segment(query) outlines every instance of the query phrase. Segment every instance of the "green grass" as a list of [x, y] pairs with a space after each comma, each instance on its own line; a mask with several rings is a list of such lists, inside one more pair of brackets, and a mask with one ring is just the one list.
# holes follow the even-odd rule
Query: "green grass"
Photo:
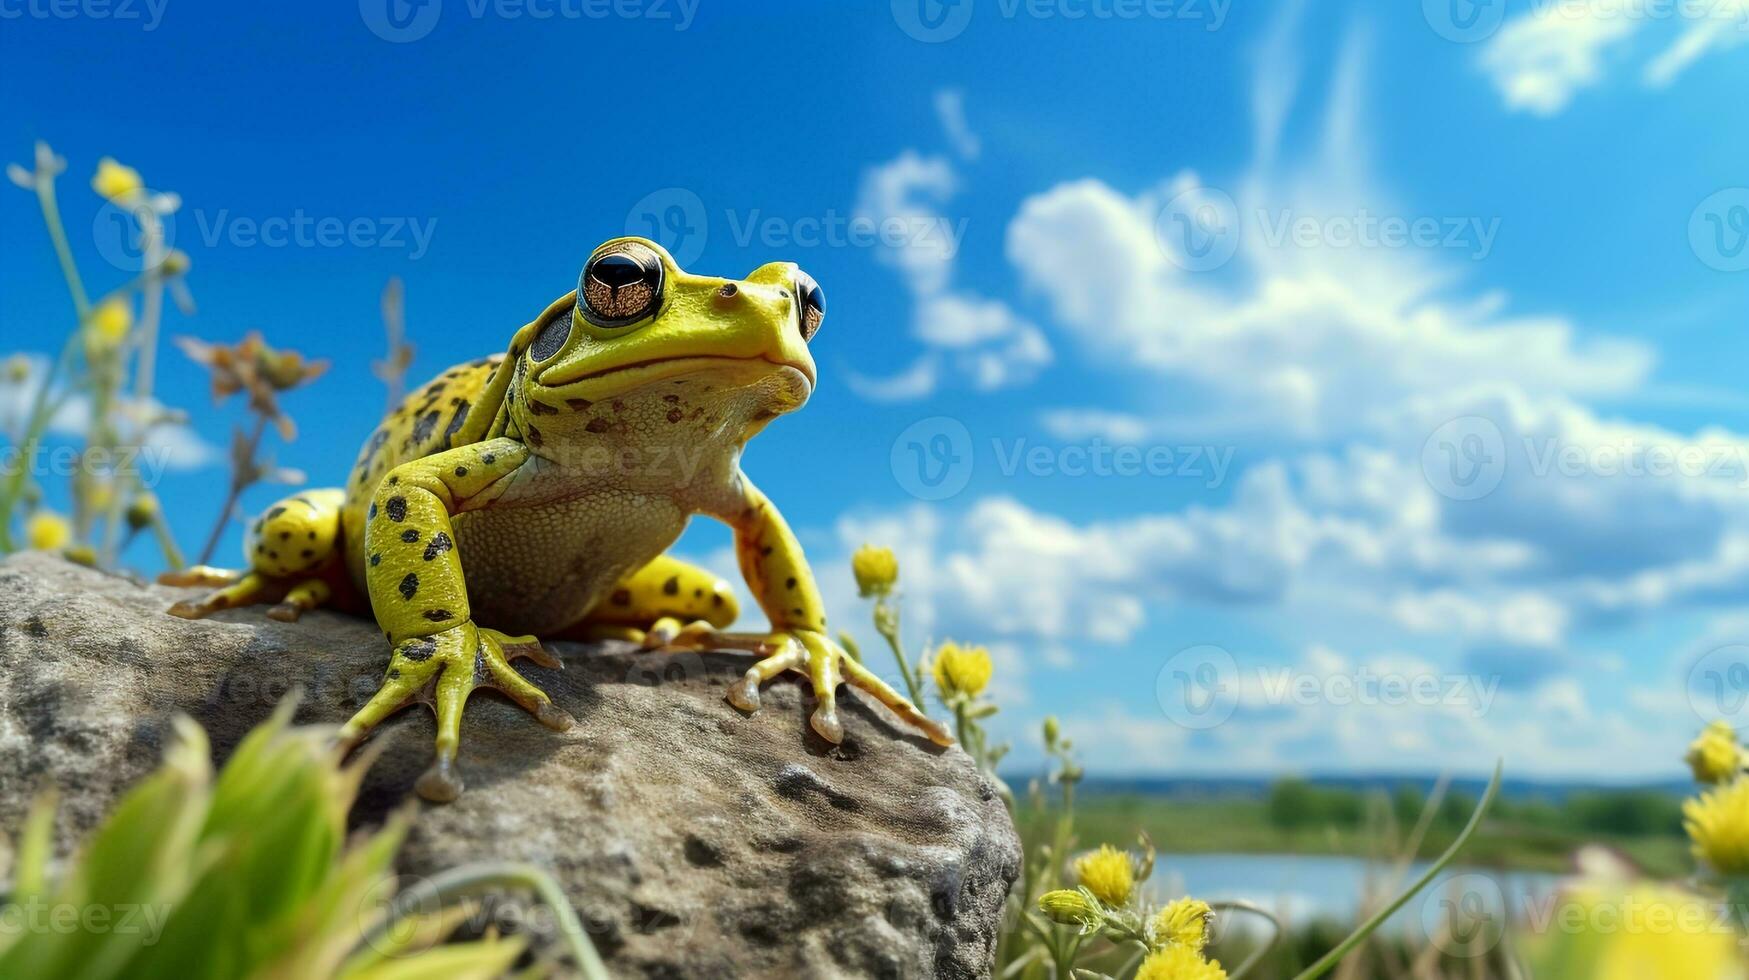
[[[1377, 857], [1381, 846], [1363, 824], [1327, 824], [1284, 831], [1270, 822], [1265, 800], [1245, 798], [1174, 799], [1137, 795], [1086, 795], [1076, 801], [1076, 823], [1080, 846], [1089, 847], [1102, 843], [1128, 844], [1139, 829], [1145, 831], [1164, 854], [1222, 853], [1319, 855]], [[1488, 820], [1460, 858], [1465, 865], [1558, 873], [1572, 870], [1572, 855], [1582, 844], [1597, 843], [1616, 848], [1653, 875], [1678, 878], [1693, 870], [1686, 843], [1679, 833], [1617, 834], [1570, 830], [1506, 818]], [[1035, 811], [1023, 808], [1018, 824], [1028, 844], [1047, 839], [1051, 827]], [[1457, 827], [1436, 825], [1430, 829], [1419, 852], [1423, 857], [1438, 854], [1456, 837]]]

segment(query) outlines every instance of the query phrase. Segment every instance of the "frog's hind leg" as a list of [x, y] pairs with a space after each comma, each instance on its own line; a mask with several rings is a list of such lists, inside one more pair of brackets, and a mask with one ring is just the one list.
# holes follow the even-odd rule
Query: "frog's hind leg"
[[739, 616], [739, 607], [731, 585], [715, 573], [665, 554], [623, 578], [580, 623], [563, 632], [560, 638], [596, 640], [623, 639], [653, 647], [665, 645], [685, 627], [695, 624], [718, 629], [728, 626]]
[[177, 602], [168, 611], [182, 618], [203, 618], [223, 609], [276, 602], [267, 615], [283, 621], [295, 621], [303, 612], [319, 607], [333, 596], [331, 581], [339, 564], [339, 529], [343, 490], [306, 490], [277, 502], [247, 528], [244, 546], [250, 569], [244, 573], [202, 566], [159, 576], [161, 584], [189, 586], [222, 587], [202, 598]]

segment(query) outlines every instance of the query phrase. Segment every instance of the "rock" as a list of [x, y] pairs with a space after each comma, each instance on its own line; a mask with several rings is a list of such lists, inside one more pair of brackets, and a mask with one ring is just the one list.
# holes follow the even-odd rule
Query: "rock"
[[[960, 749], [941, 750], [856, 694], [843, 695], [846, 742], [833, 748], [806, 726], [811, 697], [797, 678], [770, 683], [760, 712], [745, 717], [722, 699], [723, 687], [750, 662], [740, 654], [638, 654], [623, 645], [554, 644], [566, 670], [517, 665], [579, 720], [570, 732], [555, 735], [495, 692], [481, 692], [468, 704], [460, 763], [469, 788], [454, 804], [423, 807], [400, 861], [405, 874], [419, 875], [479, 859], [527, 860], [554, 869], [616, 975], [662, 977], [814, 976], [969, 977], [988, 973], [1008, 888], [1019, 871], [1019, 843], [1003, 802]], [[292, 625], [270, 621], [258, 609], [229, 611], [207, 621], [176, 620], [163, 609], [187, 593], [93, 571], [39, 553], [0, 561], [0, 828], [15, 831], [35, 790], [52, 781], [63, 795], [58, 840], [63, 850], [97, 823], [121, 791], [158, 763], [171, 715], [186, 712], [208, 729], [220, 760], [294, 686], [304, 687], [300, 723], [339, 723], [373, 692], [387, 663], [387, 648], [371, 622], [323, 611]], [[367, 824], [403, 804], [430, 757], [433, 723], [430, 711], [417, 705], [388, 722], [376, 736], [387, 748], [367, 778], [353, 817]]]

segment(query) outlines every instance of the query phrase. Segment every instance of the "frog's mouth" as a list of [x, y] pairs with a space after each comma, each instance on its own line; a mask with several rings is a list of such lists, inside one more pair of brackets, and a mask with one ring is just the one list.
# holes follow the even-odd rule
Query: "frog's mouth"
[[671, 379], [696, 376], [721, 378], [731, 384], [743, 381], [751, 383], [774, 373], [794, 373], [802, 385], [804, 394], [811, 394], [816, 379], [812, 366], [777, 360], [761, 356], [737, 357], [722, 355], [695, 355], [682, 357], [659, 358], [614, 365], [567, 377], [549, 377], [544, 374], [536, 380], [541, 386], [562, 396], [585, 395], [591, 390], [605, 388], [615, 392], [622, 392]]

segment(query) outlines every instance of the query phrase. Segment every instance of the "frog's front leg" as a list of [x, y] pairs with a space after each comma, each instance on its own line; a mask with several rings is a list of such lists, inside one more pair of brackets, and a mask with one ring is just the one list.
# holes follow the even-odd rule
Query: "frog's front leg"
[[717, 633], [695, 625], [674, 638], [677, 646], [737, 647], [763, 655], [727, 693], [728, 701], [748, 713], [760, 708], [760, 685], [788, 669], [809, 676], [817, 701], [809, 723], [820, 736], [834, 743], [842, 742], [843, 730], [836, 710], [836, 688], [845, 682], [868, 692], [939, 745], [952, 745], [955, 740], [944, 725], [926, 717], [916, 706], [849, 655], [827, 634], [823, 599], [795, 535], [768, 498], [740, 474], [736, 483], [737, 497], [720, 517], [734, 529], [739, 564], [746, 583], [771, 621], [770, 634]]
[[508, 663], [523, 655], [547, 666], [558, 666], [534, 637], [513, 637], [474, 625], [460, 561], [455, 545], [451, 518], [470, 504], [500, 491], [504, 480], [529, 458], [526, 447], [512, 439], [494, 439], [401, 464], [384, 477], [373, 498], [364, 535], [367, 586], [374, 614], [394, 649], [382, 689], [340, 729], [343, 745], [354, 745], [382, 719], [416, 700], [433, 704], [437, 717], [434, 764], [417, 782], [419, 794], [434, 801], [453, 800], [463, 787], [454, 767], [465, 701], [477, 686], [496, 687], [555, 730], [566, 730], [574, 721]]

